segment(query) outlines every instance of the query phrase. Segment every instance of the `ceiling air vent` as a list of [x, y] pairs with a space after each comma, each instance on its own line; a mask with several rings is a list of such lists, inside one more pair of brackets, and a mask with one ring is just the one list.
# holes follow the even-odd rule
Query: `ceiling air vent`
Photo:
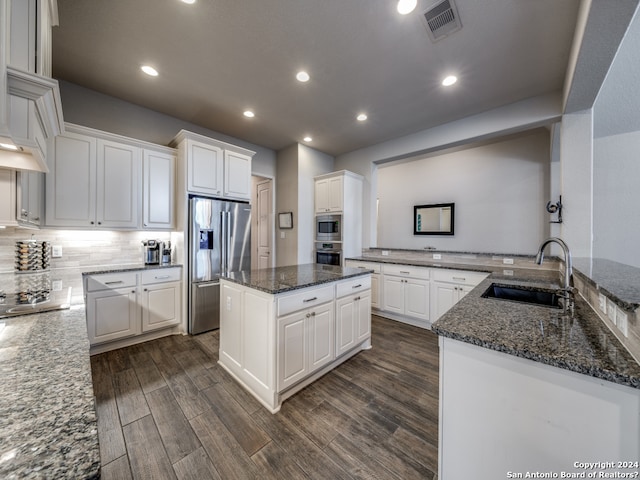
[[457, 31], [462, 28], [457, 9], [452, 0], [443, 0], [438, 2], [429, 9], [423, 13], [423, 20], [428, 33], [432, 41], [437, 41]]

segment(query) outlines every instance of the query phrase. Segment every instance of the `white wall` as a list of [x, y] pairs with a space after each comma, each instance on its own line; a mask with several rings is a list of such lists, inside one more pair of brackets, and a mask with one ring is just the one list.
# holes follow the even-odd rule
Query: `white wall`
[[522, 132], [560, 121], [562, 112], [562, 99], [560, 91], [555, 93], [528, 99], [435, 127], [336, 157], [335, 162], [335, 170], [347, 169], [364, 176], [363, 229], [363, 247], [376, 246], [376, 220], [375, 201], [377, 197], [375, 176], [377, 165], [389, 161], [410, 158], [489, 139], [502, 137], [518, 132]]
[[[549, 215], [544, 208], [549, 199], [550, 141], [549, 130], [537, 129], [530, 133], [483, 146], [384, 167], [378, 168], [378, 196], [379, 200], [378, 243], [379, 247], [418, 249], [431, 246], [444, 250], [503, 253], [534, 254], [541, 241], [549, 234]], [[455, 202], [455, 236], [413, 236], [413, 206], [422, 204]]]
[[315, 263], [314, 253], [315, 227], [315, 186], [314, 177], [323, 174], [333, 172], [334, 158], [328, 155], [304, 145], [298, 144], [298, 260], [298, 264]]
[[237, 138], [228, 136], [170, 116], [64, 81], [59, 81], [65, 121], [162, 145], [168, 145], [174, 136], [182, 129], [190, 131], [256, 151], [252, 164], [252, 174], [274, 178], [276, 169], [276, 154], [273, 150], [250, 143]]
[[612, 260], [640, 268], [640, 162], [638, 154], [640, 150], [640, 131], [595, 139], [594, 145], [594, 210], [593, 221], [594, 227], [593, 256]]

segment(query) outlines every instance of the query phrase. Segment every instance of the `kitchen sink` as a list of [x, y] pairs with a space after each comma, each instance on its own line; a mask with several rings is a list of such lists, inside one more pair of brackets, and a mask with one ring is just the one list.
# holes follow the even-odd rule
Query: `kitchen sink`
[[492, 283], [488, 289], [481, 295], [484, 298], [493, 298], [503, 300], [546, 306], [556, 308], [562, 308], [559, 302], [560, 297], [553, 291], [531, 287], [518, 286], [514, 285], [504, 285]]

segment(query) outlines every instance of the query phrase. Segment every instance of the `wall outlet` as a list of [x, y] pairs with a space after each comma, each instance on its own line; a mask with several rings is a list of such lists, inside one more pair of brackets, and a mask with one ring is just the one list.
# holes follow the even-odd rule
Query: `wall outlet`
[[514, 271], [512, 270], [503, 270], [503, 274], [506, 276], [512, 276], [514, 275]]
[[598, 305], [601, 312], [605, 314], [607, 313], [607, 307], [606, 309], [607, 301], [606, 296], [600, 293], [598, 299]]
[[52, 283], [52, 290], [55, 291], [61, 291], [62, 289], [62, 280], [53, 280]]
[[503, 258], [503, 264], [513, 265], [514, 263], [514, 262], [513, 258]]
[[387, 250], [382, 250], [381, 255], [383, 256], [387, 256], [389, 255], [389, 251]]
[[227, 311], [231, 311], [232, 307], [232, 300], [230, 296], [227, 296], [226, 301], [226, 309]]
[[617, 308], [616, 319], [616, 323], [618, 328], [623, 335], [628, 339], [628, 318], [626, 313], [619, 308]]
[[609, 299], [607, 299], [607, 303], [606, 312], [607, 316], [611, 322], [615, 325], [616, 323], [616, 309], [617, 311], [615, 304]]
[[53, 258], [58, 258], [62, 257], [62, 246], [60, 245], [53, 245], [52, 248], [52, 252], [51, 254]]
[[438, 260], [440, 260], [442, 257], [442, 255], [440, 254], [433, 254], [433, 259]]

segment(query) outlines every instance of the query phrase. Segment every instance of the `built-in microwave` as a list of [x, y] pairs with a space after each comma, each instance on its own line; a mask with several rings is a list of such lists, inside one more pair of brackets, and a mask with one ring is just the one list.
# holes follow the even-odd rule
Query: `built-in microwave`
[[316, 216], [316, 241], [342, 241], [342, 228], [341, 230], [342, 217], [341, 215], [322, 215], [320, 216]]
[[316, 243], [316, 263], [321, 264], [342, 266], [342, 257], [341, 244], [326, 243]]

